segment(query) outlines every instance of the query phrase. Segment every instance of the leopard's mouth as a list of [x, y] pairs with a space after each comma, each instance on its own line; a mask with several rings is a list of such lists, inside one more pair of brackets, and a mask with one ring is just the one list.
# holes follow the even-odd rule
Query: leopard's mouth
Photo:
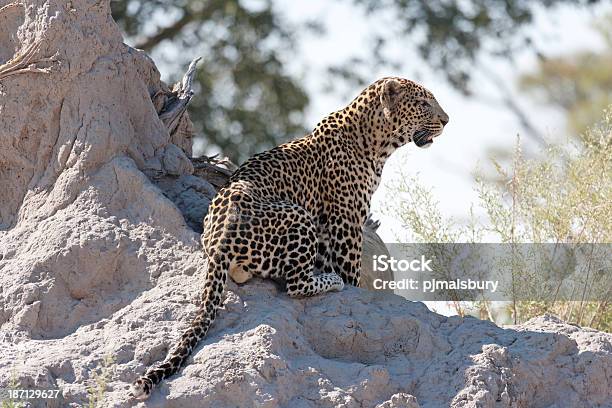
[[421, 148], [427, 148], [433, 143], [433, 139], [436, 135], [436, 133], [430, 130], [422, 129], [415, 132], [412, 139], [414, 141], [415, 145]]

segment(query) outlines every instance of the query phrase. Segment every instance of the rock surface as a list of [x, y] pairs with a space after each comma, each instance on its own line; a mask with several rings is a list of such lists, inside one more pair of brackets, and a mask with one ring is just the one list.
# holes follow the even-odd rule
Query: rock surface
[[[226, 301], [212, 330], [182, 371], [155, 391], [149, 401], [136, 403], [127, 398], [128, 384], [151, 363], [161, 359], [196, 311], [192, 303], [201, 285], [201, 273], [186, 274], [164, 274], [151, 289], [140, 292], [129, 304], [91, 324], [84, 324], [68, 335], [46, 340], [35, 340], [26, 335], [5, 339], [0, 354], [0, 364], [3, 368], [0, 381], [6, 384], [8, 374], [15, 369], [22, 387], [62, 389], [62, 400], [49, 403], [49, 407], [78, 406], [87, 402], [87, 388], [94, 384], [93, 375], [108, 355], [113, 359], [103, 406], [176, 407], [482, 407], [612, 407], [612, 335], [568, 325], [552, 317], [541, 317], [521, 326], [504, 329], [473, 318], [445, 317], [429, 312], [423, 304], [410, 302], [397, 296], [354, 288], [316, 298], [297, 300], [289, 298], [272, 283], [255, 280], [239, 287], [231, 282]], [[6, 338], [12, 331], [2, 331]]]
[[101, 406], [192, 407], [525, 407], [612, 407], [612, 335], [564, 324], [552, 317], [541, 317], [521, 326], [504, 329], [476, 319], [447, 318], [430, 312], [424, 306], [390, 294], [354, 288], [309, 299], [290, 299], [272, 283], [254, 280], [242, 286], [230, 283], [226, 301], [207, 339], [203, 341], [181, 373], [163, 384], [147, 402], [128, 401], [127, 387], [149, 364], [162, 358], [194, 313], [206, 265], [196, 232], [188, 226], [180, 209], [211, 194], [209, 187], [192, 178], [185, 140], [169, 136], [150, 98], [166, 88], [152, 62], [145, 54], [127, 47], [111, 18], [108, 0], [21, 0], [18, 4], [0, 0], [0, 265], [0, 388], [16, 383], [18, 388], [60, 388], [60, 399], [34, 402], [33, 406], [72, 407], [87, 405], [91, 391], [104, 382]]

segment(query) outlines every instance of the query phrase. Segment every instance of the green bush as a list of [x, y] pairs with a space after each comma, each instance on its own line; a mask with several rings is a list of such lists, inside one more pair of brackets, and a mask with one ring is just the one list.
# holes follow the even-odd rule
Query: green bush
[[[602, 121], [576, 140], [549, 145], [536, 159], [524, 159], [518, 137], [512, 164], [508, 170], [494, 160], [497, 178], [477, 176], [476, 182], [479, 199], [478, 205], [487, 215], [481, 220], [474, 216], [473, 206], [468, 211], [470, 221], [462, 223], [442, 215], [431, 189], [420, 184], [416, 176], [410, 177], [404, 175], [397, 181], [388, 186], [393, 197], [401, 196], [401, 201], [389, 197], [386, 212], [400, 220], [404, 229], [410, 232], [412, 241], [430, 243], [469, 242], [496, 241], [509, 244], [530, 243], [612, 243], [612, 106], [604, 114]], [[558, 288], [542, 287], [538, 276], [526, 276], [519, 264], [512, 266], [512, 280], [520, 284], [512, 285], [512, 301], [506, 306], [513, 322], [519, 323], [544, 313], [555, 314], [567, 321], [605, 331], [612, 330], [610, 265], [602, 264], [598, 254], [591, 254], [588, 264], [594, 266], [584, 273], [567, 268], [562, 279], [572, 285], [573, 301], [557, 297]], [[453, 301], [453, 305], [459, 314], [476, 313], [485, 318], [496, 320], [489, 301], [483, 300], [469, 303]], [[528, 296], [544, 289], [553, 296]], [[532, 302], [520, 299], [544, 299]], [[599, 297], [587, 296], [597, 292]], [[588, 301], [595, 298], [602, 301]]]
[[95, 369], [90, 373], [91, 377], [88, 383], [87, 389], [88, 399], [87, 408], [94, 408], [101, 407], [104, 401], [108, 386], [108, 384], [111, 380], [113, 376], [115, 367], [115, 361], [113, 355], [105, 355], [101, 363], [101, 367]]

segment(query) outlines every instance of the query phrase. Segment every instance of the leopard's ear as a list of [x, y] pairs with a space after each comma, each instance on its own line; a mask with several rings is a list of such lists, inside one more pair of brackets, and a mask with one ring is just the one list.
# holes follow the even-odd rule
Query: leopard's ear
[[386, 118], [390, 119], [395, 109], [400, 97], [401, 86], [400, 82], [392, 78], [388, 78], [383, 84], [380, 99], [383, 108], [383, 112]]

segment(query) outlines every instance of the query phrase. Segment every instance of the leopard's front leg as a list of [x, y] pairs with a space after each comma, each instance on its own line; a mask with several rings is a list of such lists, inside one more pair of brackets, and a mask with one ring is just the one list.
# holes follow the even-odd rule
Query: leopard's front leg
[[339, 271], [335, 270], [331, 258], [331, 253], [332, 249], [330, 244], [331, 240], [330, 233], [326, 222], [327, 216], [320, 217], [317, 229], [317, 253], [315, 267], [318, 271], [325, 273], [336, 273], [340, 275]]
[[330, 236], [329, 249], [332, 267], [342, 278], [345, 283], [355, 286], [359, 286], [360, 282], [361, 266], [361, 258], [363, 234], [362, 226], [355, 223], [350, 223], [338, 217], [330, 226]]
[[337, 227], [337, 235], [341, 235], [345, 238], [332, 240], [332, 262], [334, 269], [340, 271], [340, 275], [345, 283], [355, 286], [359, 286], [359, 282], [361, 275], [361, 244], [363, 239], [361, 226], [349, 225], [342, 225]]

